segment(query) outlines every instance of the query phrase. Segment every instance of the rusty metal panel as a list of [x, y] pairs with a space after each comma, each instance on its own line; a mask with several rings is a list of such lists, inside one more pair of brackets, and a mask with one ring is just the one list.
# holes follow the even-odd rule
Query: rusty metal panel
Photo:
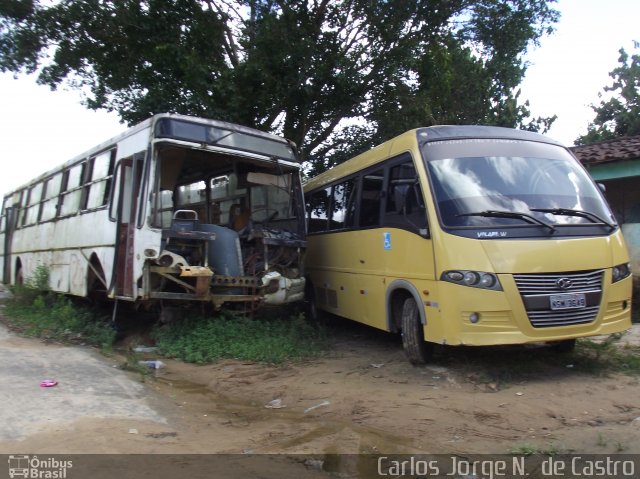
[[214, 275], [210, 268], [202, 266], [180, 266], [180, 277], [210, 277]]

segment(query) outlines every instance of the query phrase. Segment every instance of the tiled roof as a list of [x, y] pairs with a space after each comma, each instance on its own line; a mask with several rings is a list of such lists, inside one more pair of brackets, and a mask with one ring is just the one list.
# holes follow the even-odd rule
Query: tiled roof
[[575, 146], [570, 148], [579, 160], [586, 165], [590, 165], [627, 160], [640, 159], [640, 135], [637, 136], [623, 137], [587, 145]]

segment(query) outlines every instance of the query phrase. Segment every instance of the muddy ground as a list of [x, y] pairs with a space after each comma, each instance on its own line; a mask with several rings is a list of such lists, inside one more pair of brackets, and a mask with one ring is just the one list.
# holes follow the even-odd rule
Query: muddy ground
[[[545, 348], [440, 348], [432, 364], [420, 367], [411, 366], [405, 359], [399, 338], [352, 323], [331, 326], [331, 350], [320, 359], [277, 366], [230, 360], [202, 366], [161, 359], [167, 367], [145, 377], [135, 372], [121, 373], [142, 384], [147, 404], [162, 420], [122, 417], [82, 417], [35, 431], [15, 442], [0, 442], [1, 449], [10, 454], [18, 444], [22, 451], [56, 453], [301, 453], [322, 456], [335, 453], [443, 453], [450, 454], [507, 453], [517, 450], [532, 450], [589, 453], [640, 453], [640, 377], [620, 374], [603, 375], [576, 363], [575, 355], [554, 356]], [[59, 348], [34, 339], [13, 340], [15, 344], [28, 344], [28, 348]], [[101, 359], [115, 368], [123, 362], [121, 355]]]

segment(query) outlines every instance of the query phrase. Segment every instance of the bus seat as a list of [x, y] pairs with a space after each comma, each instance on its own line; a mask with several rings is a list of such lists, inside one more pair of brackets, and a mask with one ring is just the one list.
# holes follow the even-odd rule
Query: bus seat
[[173, 215], [172, 220], [171, 229], [174, 231], [186, 232], [187, 231], [192, 231], [196, 229], [199, 222], [198, 215], [196, 211], [192, 210], [176, 210]]

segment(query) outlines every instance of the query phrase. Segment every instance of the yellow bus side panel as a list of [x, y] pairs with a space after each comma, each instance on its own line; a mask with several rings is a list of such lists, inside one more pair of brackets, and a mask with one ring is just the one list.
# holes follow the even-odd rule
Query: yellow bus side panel
[[422, 297], [429, 299], [429, 291], [434, 279], [434, 267], [432, 242], [416, 234], [394, 228], [384, 229], [379, 228], [354, 232], [333, 233], [325, 235], [312, 235], [308, 237], [309, 246], [306, 258], [306, 268], [315, 288], [319, 307], [332, 313], [382, 329], [387, 329], [386, 297], [387, 287], [396, 279], [404, 280], [412, 284]]

